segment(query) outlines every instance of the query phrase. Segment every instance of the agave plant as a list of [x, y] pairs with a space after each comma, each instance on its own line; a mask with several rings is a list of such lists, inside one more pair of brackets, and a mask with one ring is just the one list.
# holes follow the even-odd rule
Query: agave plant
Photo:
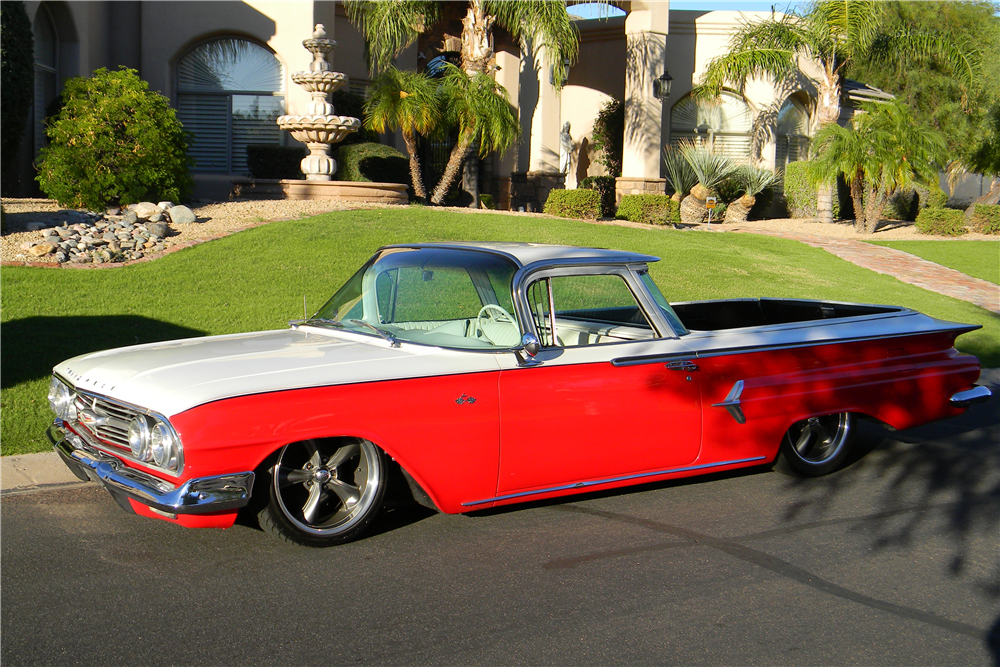
[[746, 221], [750, 212], [756, 201], [756, 195], [765, 189], [774, 185], [779, 180], [780, 174], [774, 170], [755, 166], [751, 164], [742, 164], [736, 170], [733, 175], [743, 191], [743, 195], [729, 204], [726, 210], [724, 221], [728, 223], [738, 223]]
[[713, 188], [730, 176], [738, 166], [730, 156], [696, 144], [690, 141], [681, 142], [678, 149], [696, 176], [698, 181], [691, 189], [690, 195], [681, 201], [681, 221], [686, 224], [694, 224], [704, 222], [708, 214], [706, 200]]
[[674, 191], [674, 199], [679, 202], [698, 181], [696, 174], [680, 152], [667, 146], [663, 151], [663, 160], [667, 179]]

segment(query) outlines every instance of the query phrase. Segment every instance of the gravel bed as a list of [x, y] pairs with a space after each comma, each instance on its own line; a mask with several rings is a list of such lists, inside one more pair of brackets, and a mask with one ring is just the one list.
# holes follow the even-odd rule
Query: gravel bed
[[[191, 207], [199, 222], [181, 225], [171, 225], [172, 234], [165, 240], [167, 247], [252, 227], [266, 222], [306, 217], [329, 211], [348, 210], [358, 206], [325, 200], [254, 200], [203, 204]], [[760, 221], [749, 221], [738, 225], [711, 224], [712, 231], [728, 231], [737, 227], [744, 230], [791, 234], [806, 234], [865, 241], [878, 240], [997, 240], [996, 236], [985, 235], [972, 232], [956, 238], [920, 234], [911, 222], [884, 221], [873, 235], [858, 234], [854, 229], [852, 221], [819, 222], [808, 219], [776, 219]], [[0, 238], [0, 261], [9, 262], [38, 261], [21, 248], [23, 243], [42, 241], [42, 231], [24, 231], [25, 225], [62, 209], [55, 201], [44, 199], [4, 199], [3, 204], [10, 233]], [[596, 224], [613, 224], [649, 228], [645, 225], [622, 221], [602, 220]], [[541, 213], [493, 212], [499, 214], [545, 218]], [[486, 212], [463, 208], [445, 208], [457, 212]], [[371, 209], [377, 205], [365, 205]]]

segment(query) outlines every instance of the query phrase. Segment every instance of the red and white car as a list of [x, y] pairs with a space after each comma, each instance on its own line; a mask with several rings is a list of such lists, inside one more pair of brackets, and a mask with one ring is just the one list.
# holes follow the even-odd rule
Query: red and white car
[[241, 507], [256, 511], [262, 528], [280, 538], [309, 545], [337, 544], [357, 537], [377, 516], [389, 486], [443, 512], [458, 513], [565, 495], [771, 463], [780, 454], [799, 474], [820, 476], [840, 466], [848, 453], [856, 417], [868, 417], [901, 429], [960, 414], [969, 404], [988, 399], [990, 390], [975, 384], [981, 370], [977, 359], [954, 350], [955, 338], [978, 327], [946, 322], [900, 307], [782, 299], [740, 299], [670, 304], [650, 278], [647, 266], [658, 258], [626, 251], [515, 243], [389, 245], [379, 250], [313, 317], [280, 330], [152, 343], [79, 356], [55, 366], [49, 397], [57, 416], [51, 436], [64, 461], [80, 478], [97, 480], [129, 511], [191, 527], [230, 527]]

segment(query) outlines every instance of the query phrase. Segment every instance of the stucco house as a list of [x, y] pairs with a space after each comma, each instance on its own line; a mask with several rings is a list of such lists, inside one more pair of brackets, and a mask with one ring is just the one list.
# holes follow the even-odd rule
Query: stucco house
[[[502, 155], [492, 155], [479, 166], [482, 192], [493, 192], [500, 206], [539, 207], [550, 187], [575, 187], [582, 177], [603, 173], [592, 148], [592, 126], [602, 104], [615, 97], [626, 105], [625, 154], [619, 193], [665, 190], [661, 172], [661, 148], [686, 137], [713, 142], [728, 152], [774, 166], [803, 158], [813, 125], [810, 102], [816, 71], [805, 61], [800, 79], [783, 88], [766, 81], [752, 81], [742, 93], [727, 90], [716, 105], [696, 104], [688, 94], [711, 58], [724, 51], [731, 31], [755, 14], [723, 11], [671, 11], [668, 0], [622, 2], [624, 16], [576, 21], [581, 37], [580, 56], [560, 92], [538, 54], [522, 53], [515, 42], [499, 30], [495, 36], [497, 81], [506, 88], [520, 116], [522, 135], [519, 145]], [[290, 80], [293, 72], [307, 69], [310, 55], [301, 45], [319, 22], [339, 45], [329, 57], [334, 69], [348, 75], [350, 90], [363, 93], [370, 77], [364, 58], [364, 43], [339, 2], [326, 0], [217, 2], [109, 1], [26, 2], [35, 37], [35, 104], [21, 152], [25, 181], [32, 178], [30, 161], [44, 143], [43, 118], [67, 77], [86, 76], [99, 67], [129, 66], [171, 101], [185, 127], [194, 132], [196, 198], [226, 198], [231, 180], [246, 176], [246, 144], [295, 142], [272, 122], [281, 113], [304, 113], [310, 97]], [[398, 57], [399, 68], [422, 68], [447, 46], [431, 34]], [[566, 121], [572, 125], [573, 150], [567, 174], [559, 173], [560, 131]], [[668, 72], [673, 79], [669, 96], [661, 100], [654, 93], [654, 80]], [[460, 27], [442, 27], [441, 34], [460, 35]], [[383, 139], [403, 148], [398, 136]]]

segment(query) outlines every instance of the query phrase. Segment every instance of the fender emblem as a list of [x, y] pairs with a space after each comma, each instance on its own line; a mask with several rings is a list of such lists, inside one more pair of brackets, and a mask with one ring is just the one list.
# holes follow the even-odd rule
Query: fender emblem
[[461, 397], [455, 399], [455, 402], [460, 405], [465, 404], [471, 404], [475, 403], [477, 399], [475, 397], [471, 397], [464, 393], [463, 393]]

